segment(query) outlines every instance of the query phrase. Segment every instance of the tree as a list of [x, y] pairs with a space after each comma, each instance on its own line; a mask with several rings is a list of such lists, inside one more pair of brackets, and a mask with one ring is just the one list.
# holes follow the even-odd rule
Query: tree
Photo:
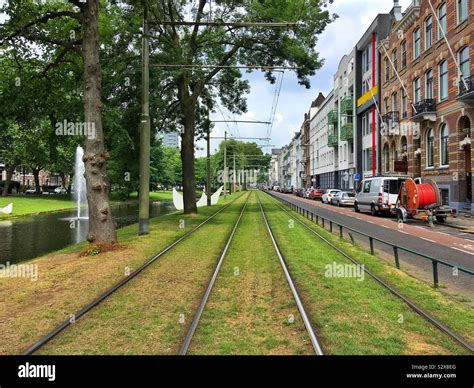
[[48, 71], [68, 60], [73, 61], [74, 54], [81, 56], [83, 67], [83, 124], [93, 126], [95, 136], [86, 136], [84, 143], [85, 149], [84, 158], [89, 214], [89, 232], [86, 239], [90, 242], [116, 242], [116, 233], [108, 198], [109, 186], [106, 167], [109, 156], [104, 146], [104, 135], [102, 126], [101, 69], [99, 58], [99, 0], [68, 0], [68, 4], [57, 2], [44, 4], [31, 2], [22, 5], [10, 0], [2, 9], [9, 17], [0, 34], [0, 48], [4, 48], [7, 43], [11, 44], [10, 49], [14, 50], [18, 47], [29, 56], [34, 56], [35, 52], [31, 50], [29, 43], [33, 42], [43, 47], [39, 57], [47, 58], [49, 62], [42, 74], [47, 75]]
[[[242, 64], [259, 68], [285, 65], [295, 67], [300, 84], [310, 87], [309, 78], [322, 64], [315, 47], [317, 37], [333, 19], [327, 10], [322, 10], [326, 3], [319, 0], [216, 1], [200, 0], [189, 7], [189, 1], [164, 0], [150, 5], [150, 11], [156, 20], [155, 30], [159, 34], [151, 53], [155, 63], [174, 64], [179, 66], [171, 70], [164, 68], [165, 74], [163, 84], [169, 86], [170, 110], [179, 110], [179, 121], [182, 126], [182, 141], [181, 156], [183, 167], [184, 213], [196, 213], [194, 148], [195, 136], [209, 124], [205, 118], [218, 100], [233, 113], [246, 112], [246, 101], [243, 95], [249, 91], [249, 83], [241, 79], [242, 73], [233, 66]], [[298, 28], [267, 28], [258, 26], [245, 28], [240, 25], [197, 25], [204, 20], [214, 20], [235, 23], [258, 21], [265, 22], [298, 22]], [[189, 19], [190, 14], [196, 24], [189, 26], [179, 26], [179, 22]], [[276, 82], [271, 69], [267, 69], [265, 75], [270, 82]], [[216, 65], [208, 69], [205, 65]]]

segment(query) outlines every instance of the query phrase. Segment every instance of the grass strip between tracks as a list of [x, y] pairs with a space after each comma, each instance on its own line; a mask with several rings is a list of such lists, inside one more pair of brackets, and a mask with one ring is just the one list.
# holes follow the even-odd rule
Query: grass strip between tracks
[[203, 315], [191, 343], [189, 354], [234, 355], [274, 355], [315, 354], [279, 262], [277, 255], [266, 230], [255, 193], [253, 193], [225, 258]]
[[[452, 340], [417, 315], [405, 304], [396, 298], [367, 275], [361, 278], [347, 276], [357, 274], [356, 268], [344, 266], [351, 263], [344, 257], [292, 219], [277, 206], [277, 201], [266, 194], [261, 196], [270, 223], [284, 255], [295, 282], [298, 286], [326, 352], [330, 354], [465, 354], [465, 350]], [[417, 281], [379, 261], [358, 248], [354, 247], [316, 226], [293, 211], [293, 216], [298, 217], [336, 244], [344, 249], [368, 268], [391, 274], [390, 278], [401, 292], [407, 284]], [[439, 301], [444, 298], [448, 306], [450, 301], [439, 293]], [[429, 287], [420, 282], [420, 287], [424, 285], [430, 292]], [[346, 267], [352, 271], [347, 273]]]

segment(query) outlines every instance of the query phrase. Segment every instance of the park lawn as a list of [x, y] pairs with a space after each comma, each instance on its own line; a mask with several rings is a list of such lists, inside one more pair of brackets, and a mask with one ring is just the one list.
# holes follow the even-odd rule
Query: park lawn
[[224, 355], [291, 355], [314, 354], [310, 340], [283, 272], [261, 215], [256, 196], [253, 192], [218, 275], [216, 282], [190, 346], [189, 354]]
[[13, 213], [10, 215], [0, 213], [0, 219], [7, 219], [25, 215], [32, 215], [44, 212], [56, 211], [74, 208], [76, 205], [69, 195], [46, 195], [36, 196], [32, 195], [30, 196], [12, 196], [4, 197], [0, 196], [0, 207], [2, 208], [13, 202]]
[[[338, 235], [333, 234], [286, 207], [284, 207], [296, 217], [315, 230], [329, 241], [337, 246], [347, 254], [355, 258], [369, 270], [378, 276], [422, 308], [438, 319], [450, 328], [472, 343], [474, 343], [474, 309], [468, 304], [444, 294], [439, 290], [435, 289], [428, 284], [413, 277], [382, 260], [376, 256], [372, 256], [368, 251], [350, 243], [349, 241], [340, 239]], [[272, 201], [281, 205], [281, 203], [272, 197], [266, 196]], [[314, 234], [312, 238], [317, 238]]]
[[[244, 202], [246, 193], [227, 209], [173, 249], [144, 271], [140, 275], [69, 328], [37, 353], [41, 354], [177, 354], [204, 291], [232, 227], [239, 214]], [[135, 245], [135, 249], [141, 249], [143, 241]]]
[[[79, 253], [88, 243], [82, 243], [70, 246], [58, 252], [28, 261], [28, 264], [36, 264], [38, 268], [38, 280], [34, 282], [28, 279], [16, 278], [0, 278], [0, 331], [2, 335], [0, 342], [0, 354], [18, 354], [53, 328], [125, 276], [126, 271], [133, 271], [155, 254], [200, 223], [207, 217], [238, 196], [237, 194], [220, 200], [219, 204], [210, 208], [204, 207], [199, 209], [199, 215], [186, 216], [177, 212], [150, 219], [150, 235], [138, 237], [136, 224], [122, 228], [117, 231], [121, 248], [95, 256], [80, 257]], [[180, 228], [181, 220], [184, 220], [184, 228]]]
[[[265, 194], [260, 194], [271, 226], [294, 279], [311, 317], [315, 331], [322, 343], [323, 348], [328, 354], [347, 355], [413, 355], [467, 354], [466, 350], [415, 313], [403, 302], [396, 298], [367, 275], [360, 281], [355, 278], [326, 276], [327, 265], [338, 264], [353, 264], [298, 223], [290, 220], [288, 215], [277, 206], [276, 200]], [[390, 277], [400, 291], [404, 291], [403, 283], [408, 277], [400, 272], [392, 271]], [[361, 260], [365, 253], [357, 247], [351, 247], [351, 255]], [[472, 315], [466, 310], [462, 321], [466, 324]], [[422, 291], [423, 282], [419, 287], [418, 299], [427, 297]], [[388, 265], [380, 261], [376, 261], [379, 267]], [[444, 306], [453, 307], [446, 298]], [[472, 319], [470, 326], [463, 331], [472, 330]], [[338, 247], [347, 243], [337, 241]], [[460, 313], [456, 308], [452, 308], [452, 312]], [[439, 301], [443, 300], [444, 296], [439, 294]], [[425, 284], [427, 293], [430, 287]]]
[[[13, 203], [13, 213], [10, 215], [0, 213], [0, 219], [11, 219], [19, 216], [30, 215], [35, 215], [41, 213], [71, 209], [76, 208], [76, 203], [69, 195], [43, 195], [39, 196], [33, 195], [28, 196], [14, 196], [4, 197], [0, 196], [0, 208], [6, 207], [9, 203]], [[172, 191], [161, 191], [159, 192], [150, 192], [150, 201], [172, 201]], [[122, 201], [117, 199], [113, 192], [111, 196], [111, 203], [112, 205], [125, 202], [132, 203], [138, 201], [136, 194], [131, 196], [130, 200]]]

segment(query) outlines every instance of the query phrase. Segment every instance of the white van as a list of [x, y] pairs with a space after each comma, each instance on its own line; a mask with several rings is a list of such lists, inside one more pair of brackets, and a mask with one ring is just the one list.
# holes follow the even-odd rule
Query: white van
[[393, 208], [394, 210], [397, 201], [401, 183], [407, 178], [405, 177], [374, 177], [363, 179], [357, 191], [354, 204], [355, 211], [360, 212], [361, 210], [370, 211], [371, 215], [375, 216], [381, 213], [388, 214]]

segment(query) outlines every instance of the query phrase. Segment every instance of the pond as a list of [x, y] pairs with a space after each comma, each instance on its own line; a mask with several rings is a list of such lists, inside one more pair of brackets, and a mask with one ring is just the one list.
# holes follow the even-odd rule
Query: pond
[[[86, 217], [78, 221], [71, 221], [78, 212], [74, 209], [64, 211], [32, 216], [22, 217], [12, 220], [0, 221], [0, 264], [11, 263], [17, 263], [46, 254], [85, 240], [88, 230], [88, 221]], [[118, 228], [138, 222], [138, 203], [112, 206], [112, 213]], [[170, 213], [176, 210], [171, 202], [154, 202], [150, 204], [150, 218]]]

